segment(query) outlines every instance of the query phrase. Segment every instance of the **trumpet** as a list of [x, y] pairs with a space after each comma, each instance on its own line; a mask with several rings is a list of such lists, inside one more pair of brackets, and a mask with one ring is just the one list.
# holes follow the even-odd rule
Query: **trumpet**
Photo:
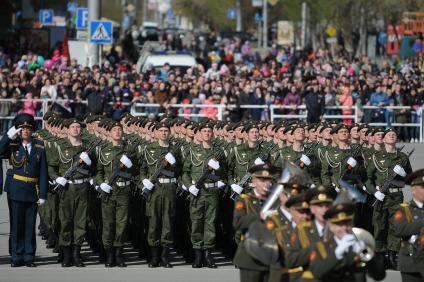
[[359, 255], [361, 262], [368, 262], [372, 260], [375, 255], [375, 240], [373, 236], [366, 230], [361, 228], [353, 227], [352, 229], [352, 233], [356, 238], [359, 244], [359, 248], [355, 248], [354, 251]]

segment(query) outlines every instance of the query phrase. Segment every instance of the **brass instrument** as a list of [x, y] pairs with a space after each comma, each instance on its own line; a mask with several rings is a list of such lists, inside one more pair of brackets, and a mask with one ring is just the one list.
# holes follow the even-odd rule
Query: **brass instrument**
[[358, 241], [360, 248], [356, 250], [354, 250], [359, 256], [361, 260], [361, 262], [368, 262], [372, 260], [375, 254], [375, 240], [373, 236], [366, 230], [361, 228], [353, 227], [352, 232], [355, 236]]

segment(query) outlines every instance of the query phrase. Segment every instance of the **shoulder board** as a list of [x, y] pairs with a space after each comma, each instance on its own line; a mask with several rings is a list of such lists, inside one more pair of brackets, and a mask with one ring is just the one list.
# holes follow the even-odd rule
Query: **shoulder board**
[[401, 203], [400, 206], [403, 207], [408, 207], [411, 205], [408, 203]]

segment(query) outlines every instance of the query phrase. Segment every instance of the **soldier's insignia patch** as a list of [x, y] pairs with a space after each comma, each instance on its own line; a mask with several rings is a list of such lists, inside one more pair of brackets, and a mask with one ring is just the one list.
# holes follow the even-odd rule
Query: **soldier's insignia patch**
[[403, 215], [404, 214], [400, 211], [397, 211], [394, 216], [394, 218], [396, 221], [400, 221], [402, 219]]
[[273, 221], [272, 220], [268, 220], [265, 225], [266, 225], [266, 228], [271, 231], [272, 230], [273, 230], [275, 226]]
[[317, 257], [317, 253], [314, 249], [310, 254], [309, 257], [309, 261], [313, 262], [314, 261], [315, 261]]
[[240, 201], [239, 201], [237, 202], [236, 202], [235, 206], [235, 210], [237, 211], [241, 211], [239, 210], [243, 209], [244, 205], [244, 203]]
[[421, 235], [420, 237], [420, 241], [421, 245], [424, 245], [424, 235]]
[[295, 232], [293, 232], [290, 237], [290, 241], [293, 243], [297, 240], [297, 236]]

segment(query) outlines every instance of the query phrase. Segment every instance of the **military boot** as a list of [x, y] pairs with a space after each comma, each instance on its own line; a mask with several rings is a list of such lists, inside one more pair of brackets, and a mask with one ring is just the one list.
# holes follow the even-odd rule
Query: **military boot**
[[80, 253], [81, 249], [81, 246], [77, 246], [75, 245], [73, 249], [73, 262], [74, 266], [79, 267], [85, 267], [85, 265], [82, 260], [81, 257]]
[[156, 247], [151, 247], [151, 259], [148, 265], [148, 267], [153, 268], [159, 267], [160, 263], [160, 247], [158, 246], [154, 246]]
[[202, 250], [198, 249], [194, 249], [194, 254], [195, 256], [194, 261], [192, 265], [192, 268], [201, 268], [202, 266], [202, 254], [203, 254]]
[[163, 247], [161, 257], [161, 265], [166, 268], [172, 268], [172, 265], [170, 264], [169, 257], [169, 247]]
[[118, 247], [116, 248], [115, 249], [115, 255], [116, 265], [119, 267], [125, 267], [128, 265], [126, 265], [122, 256], [123, 251], [122, 247]]
[[209, 268], [217, 268], [217, 266], [214, 260], [210, 249], [206, 249], [204, 252], [204, 265]]
[[105, 266], [108, 267], [113, 267], [115, 266], [114, 257], [114, 253], [112, 248], [108, 248], [107, 250], [106, 248], [106, 257]]
[[72, 265], [72, 260], [71, 247], [69, 246], [66, 246], [62, 247], [63, 258], [62, 261], [62, 267], [71, 267]]

